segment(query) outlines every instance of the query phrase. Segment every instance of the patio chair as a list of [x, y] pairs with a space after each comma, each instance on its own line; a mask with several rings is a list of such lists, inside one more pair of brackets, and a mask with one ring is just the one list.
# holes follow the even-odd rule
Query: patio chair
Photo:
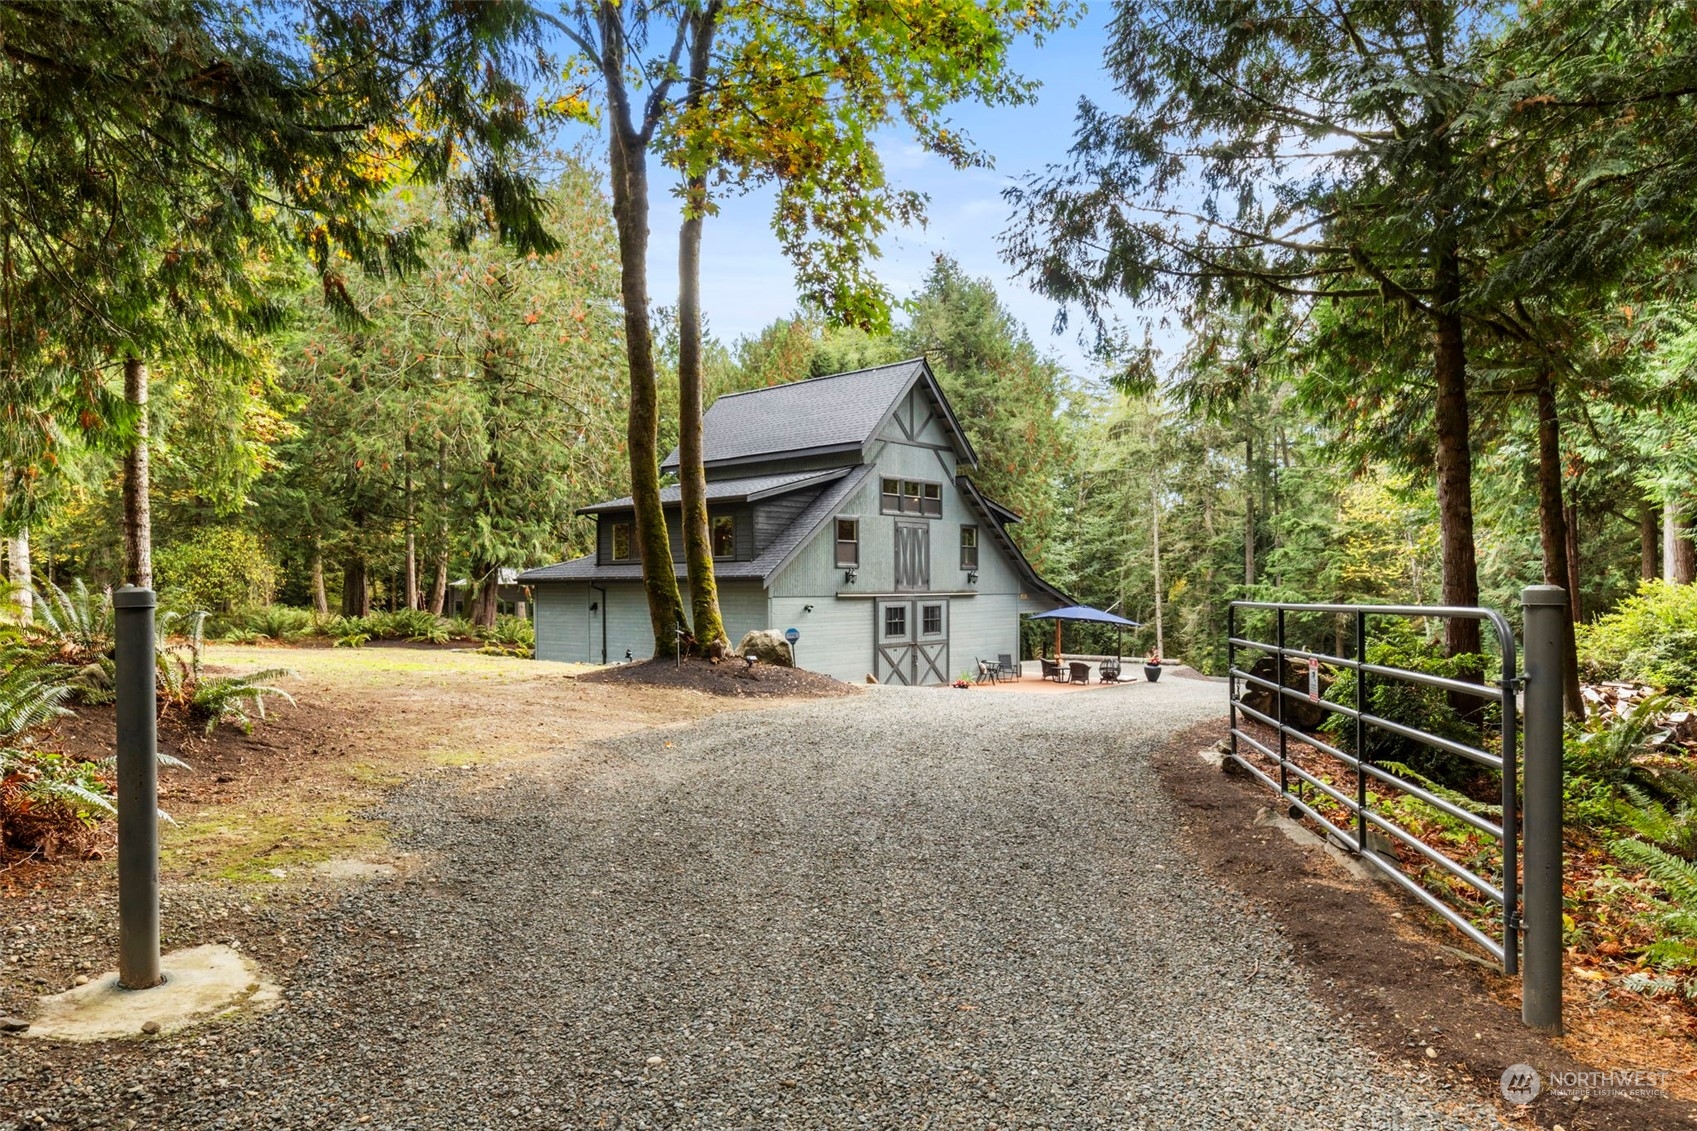
[[979, 657], [977, 661], [977, 675], [975, 682], [981, 684], [987, 681], [994, 683], [999, 682], [1000, 674], [997, 665]]
[[1022, 679], [1022, 672], [1020, 667], [1014, 660], [1011, 654], [999, 654], [997, 667], [999, 678], [1010, 678], [1017, 680]]
[[1088, 684], [1090, 680], [1090, 665], [1086, 662], [1073, 660], [1070, 664], [1070, 682], [1084, 684]]
[[1043, 658], [1040, 661], [1043, 679], [1059, 682], [1065, 682], [1059, 662]]
[[1121, 662], [1117, 659], [1105, 660], [1100, 664], [1098, 673], [1100, 682], [1107, 683], [1118, 683], [1121, 675]]

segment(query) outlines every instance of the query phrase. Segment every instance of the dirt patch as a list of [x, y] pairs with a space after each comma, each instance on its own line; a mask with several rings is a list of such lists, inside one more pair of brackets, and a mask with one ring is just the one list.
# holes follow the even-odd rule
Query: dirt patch
[[[214, 675], [283, 666], [295, 674], [273, 682], [294, 696], [295, 704], [272, 700], [267, 719], [250, 734], [226, 725], [206, 736], [202, 726], [173, 711], [160, 720], [159, 747], [192, 767], [160, 772], [160, 805], [177, 822], [162, 829], [162, 868], [166, 874], [194, 874], [230, 881], [274, 882], [334, 856], [365, 857], [383, 850], [383, 828], [362, 813], [409, 774], [447, 769], [490, 768], [557, 755], [590, 742], [640, 729], [683, 722], [741, 706], [736, 700], [684, 688], [594, 683], [578, 678], [588, 667], [476, 655], [470, 651], [428, 646], [351, 649], [216, 646], [209, 648], [207, 670]], [[43, 745], [92, 760], [111, 755], [114, 735], [113, 708], [81, 707], [41, 739]], [[96, 843], [95, 858], [108, 846]]]
[[[1681, 1033], [1648, 1033], [1642, 1023], [1608, 1041], [1590, 1014], [1597, 996], [1572, 977], [1566, 991], [1570, 1036], [1551, 1040], [1525, 1028], [1519, 1021], [1518, 983], [1463, 957], [1460, 936], [1416, 903], [1350, 877], [1320, 849], [1299, 847], [1274, 828], [1255, 825], [1256, 815], [1276, 799], [1257, 782], [1226, 775], [1196, 755], [1222, 737], [1223, 726], [1210, 722], [1178, 736], [1153, 762], [1175, 804], [1189, 849], [1234, 887], [1254, 900], [1280, 924], [1298, 959], [1365, 1044], [1387, 1057], [1476, 1086], [1480, 1094], [1501, 1104], [1500, 1081], [1506, 1067], [1526, 1062], [1545, 1074], [1596, 1071], [1672, 1071], [1667, 1090], [1677, 1095], [1693, 1094], [1693, 1045]], [[1527, 1107], [1504, 1106], [1505, 1117], [1549, 1129], [1559, 1125], [1570, 1131], [1636, 1131], [1697, 1125], [1697, 1105], [1684, 1099], [1599, 1096], [1576, 1100], [1545, 1093]]]
[[751, 667], [736, 659], [715, 664], [700, 659], [685, 659], [680, 666], [676, 661], [652, 660], [606, 668], [582, 677], [581, 683], [693, 690], [716, 696], [745, 698], [786, 697], [822, 697], [848, 695], [859, 691], [854, 686], [813, 672], [774, 664], [756, 664]]

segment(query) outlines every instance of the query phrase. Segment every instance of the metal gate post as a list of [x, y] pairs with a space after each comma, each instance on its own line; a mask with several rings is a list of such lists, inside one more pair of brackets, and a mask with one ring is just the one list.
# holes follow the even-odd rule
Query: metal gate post
[[[1228, 688], [1229, 734], [1230, 754], [1234, 759], [1238, 756], [1237, 728], [1238, 730], [1236, 667], [1236, 606], [1228, 603], [1227, 619], [1228, 653]], [[1059, 662], [1059, 655], [1057, 651], [1056, 661]]]
[[1540, 585], [1523, 589], [1525, 702], [1523, 724], [1524, 805], [1522, 809], [1524, 930], [1522, 972], [1522, 1020], [1527, 1026], [1559, 1036], [1562, 1032], [1562, 928], [1563, 736], [1561, 650], [1562, 628], [1569, 609], [1567, 594], [1561, 587]]
[[158, 871], [157, 753], [155, 667], [155, 595], [152, 590], [126, 586], [114, 592], [119, 902], [119, 985], [130, 990], [147, 989], [161, 982]]

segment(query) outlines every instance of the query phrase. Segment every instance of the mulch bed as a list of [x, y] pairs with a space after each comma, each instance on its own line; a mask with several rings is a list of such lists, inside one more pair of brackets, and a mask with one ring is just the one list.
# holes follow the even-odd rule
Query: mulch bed
[[[1410, 928], [1409, 921], [1392, 918], [1398, 911], [1413, 919], [1415, 904], [1346, 877], [1322, 851], [1298, 846], [1276, 829], [1254, 824], [1259, 811], [1276, 805], [1275, 796], [1252, 779], [1227, 776], [1197, 756], [1224, 736], [1224, 725], [1210, 722], [1180, 734], [1153, 761], [1178, 811], [1188, 848], [1231, 886], [1249, 897], [1277, 921], [1317, 988], [1324, 987], [1339, 1015], [1347, 1015], [1362, 1041], [1385, 1057], [1466, 1081], [1499, 1104], [1501, 1074], [1510, 1065], [1527, 1062], [1546, 1074], [1607, 1070], [1609, 1064], [1585, 1065], [1555, 1042], [1522, 1026], [1517, 1011], [1496, 998], [1505, 977], [1438, 947], [1458, 940]], [[1578, 1101], [1544, 1092], [1530, 1106], [1505, 1109], [1548, 1129], [1560, 1125], [1568, 1131], [1639, 1131], [1697, 1125], [1697, 1105], [1670, 1098], [1591, 1097]], [[1436, 1060], [1424, 1055], [1428, 1045], [1440, 1051]]]
[[750, 668], [741, 660], [731, 659], [716, 664], [700, 659], [684, 659], [680, 667], [674, 660], [655, 660], [615, 665], [579, 678], [584, 681], [615, 684], [630, 683], [648, 686], [694, 690], [713, 695], [739, 697], [830, 697], [856, 693], [858, 689], [852, 685], [809, 671], [772, 664], [757, 664]]

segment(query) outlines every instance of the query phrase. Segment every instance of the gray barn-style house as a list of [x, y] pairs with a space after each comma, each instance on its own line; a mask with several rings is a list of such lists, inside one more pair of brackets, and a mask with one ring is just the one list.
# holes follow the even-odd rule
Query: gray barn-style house
[[[749, 629], [798, 629], [797, 665], [844, 680], [920, 685], [945, 683], [976, 669], [977, 661], [1019, 652], [1020, 616], [1071, 603], [1038, 576], [1006, 532], [1019, 516], [981, 494], [961, 472], [977, 466], [977, 457], [924, 358], [723, 396], [704, 415], [704, 452], [710, 525], [722, 611], [733, 644]], [[596, 663], [649, 657], [654, 643], [637, 560], [632, 501], [626, 497], [582, 508], [599, 522], [596, 553], [525, 573], [518, 580], [534, 588], [538, 658]], [[678, 577], [684, 583], [678, 486], [662, 490]], [[661, 467], [676, 470], [675, 450]]]

